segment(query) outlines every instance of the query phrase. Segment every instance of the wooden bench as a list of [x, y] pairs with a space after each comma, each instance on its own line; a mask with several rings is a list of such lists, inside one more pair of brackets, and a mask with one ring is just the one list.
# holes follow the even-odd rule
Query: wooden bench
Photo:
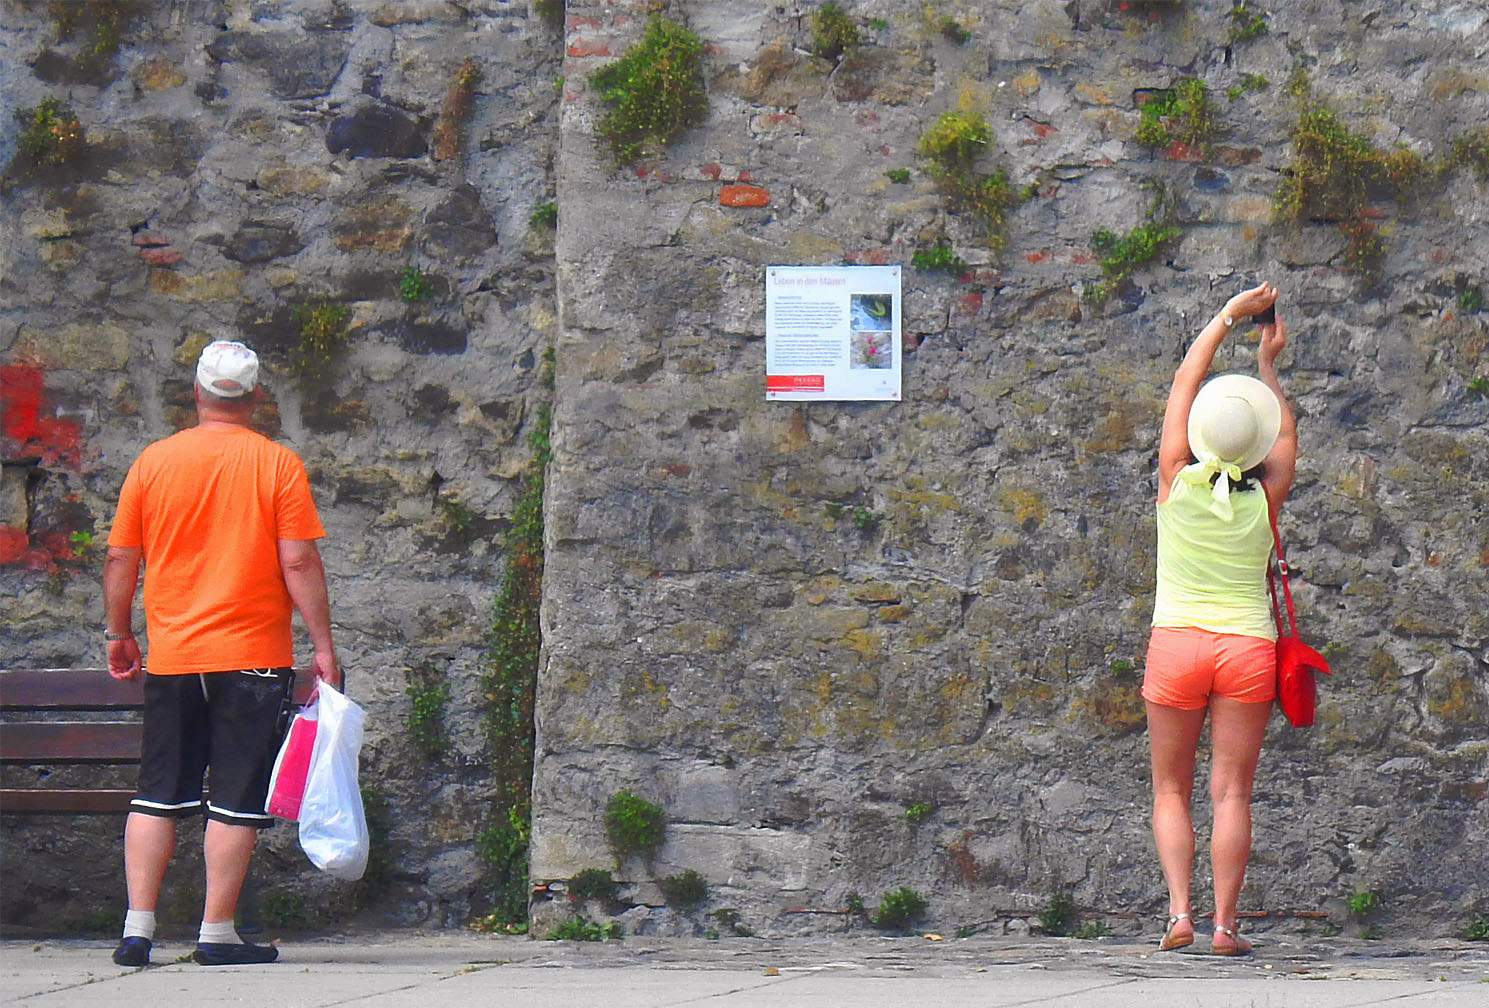
[[[0, 814], [120, 814], [128, 811], [134, 788], [87, 786], [46, 787], [51, 767], [90, 765], [138, 765], [141, 751], [143, 692], [141, 681], [116, 681], [102, 668], [88, 669], [28, 669], [0, 670], [0, 765], [37, 768], [42, 786], [13, 786], [17, 772], [7, 769], [7, 779], [0, 791]], [[303, 670], [296, 677], [294, 695], [296, 703], [306, 703], [314, 678]]]

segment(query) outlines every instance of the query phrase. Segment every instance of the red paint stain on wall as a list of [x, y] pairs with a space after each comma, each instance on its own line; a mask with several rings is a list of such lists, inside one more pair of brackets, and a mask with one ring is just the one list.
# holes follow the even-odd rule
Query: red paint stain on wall
[[575, 58], [601, 56], [610, 57], [612, 53], [607, 43], [600, 41], [593, 41], [578, 39], [573, 43], [569, 45], [567, 51], [568, 56]]
[[80, 466], [81, 423], [44, 415], [44, 376], [40, 369], [24, 364], [0, 366], [0, 402], [4, 403], [0, 416], [0, 432], [4, 436], [3, 455], [7, 458], [26, 458], [39, 456], [43, 464], [62, 464], [74, 469]]
[[721, 205], [729, 207], [764, 207], [770, 203], [770, 193], [765, 189], [757, 186], [740, 184], [725, 186], [721, 189], [719, 200]]
[[30, 544], [25, 530], [14, 526], [6, 525], [0, 525], [0, 564], [10, 564], [19, 563], [25, 560], [29, 551]]

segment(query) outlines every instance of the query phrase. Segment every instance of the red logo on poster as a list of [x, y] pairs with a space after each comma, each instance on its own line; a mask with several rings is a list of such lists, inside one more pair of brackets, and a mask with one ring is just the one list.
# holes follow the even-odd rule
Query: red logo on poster
[[825, 375], [768, 375], [767, 380], [767, 391], [772, 392], [801, 391], [825, 391]]

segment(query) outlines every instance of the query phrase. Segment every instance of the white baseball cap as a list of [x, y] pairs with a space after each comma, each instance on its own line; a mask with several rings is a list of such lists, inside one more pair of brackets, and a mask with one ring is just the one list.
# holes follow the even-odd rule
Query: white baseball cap
[[204, 389], [217, 396], [227, 398], [237, 398], [252, 392], [257, 385], [258, 369], [258, 359], [254, 351], [241, 342], [224, 340], [218, 340], [210, 343], [202, 350], [196, 370], [196, 381]]
[[1260, 380], [1246, 375], [1226, 374], [1210, 380], [1198, 392], [1190, 410], [1187, 427], [1190, 449], [1197, 458], [1209, 453], [1225, 464], [1233, 464], [1244, 472], [1265, 460], [1279, 436], [1281, 421], [1281, 405], [1272, 390]]

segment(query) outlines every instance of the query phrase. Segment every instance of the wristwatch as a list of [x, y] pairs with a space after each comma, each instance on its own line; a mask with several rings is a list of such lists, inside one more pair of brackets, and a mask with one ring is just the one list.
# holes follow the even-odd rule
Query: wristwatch
[[106, 642], [112, 642], [132, 639], [134, 636], [132, 632], [116, 633], [105, 631], [104, 638]]

